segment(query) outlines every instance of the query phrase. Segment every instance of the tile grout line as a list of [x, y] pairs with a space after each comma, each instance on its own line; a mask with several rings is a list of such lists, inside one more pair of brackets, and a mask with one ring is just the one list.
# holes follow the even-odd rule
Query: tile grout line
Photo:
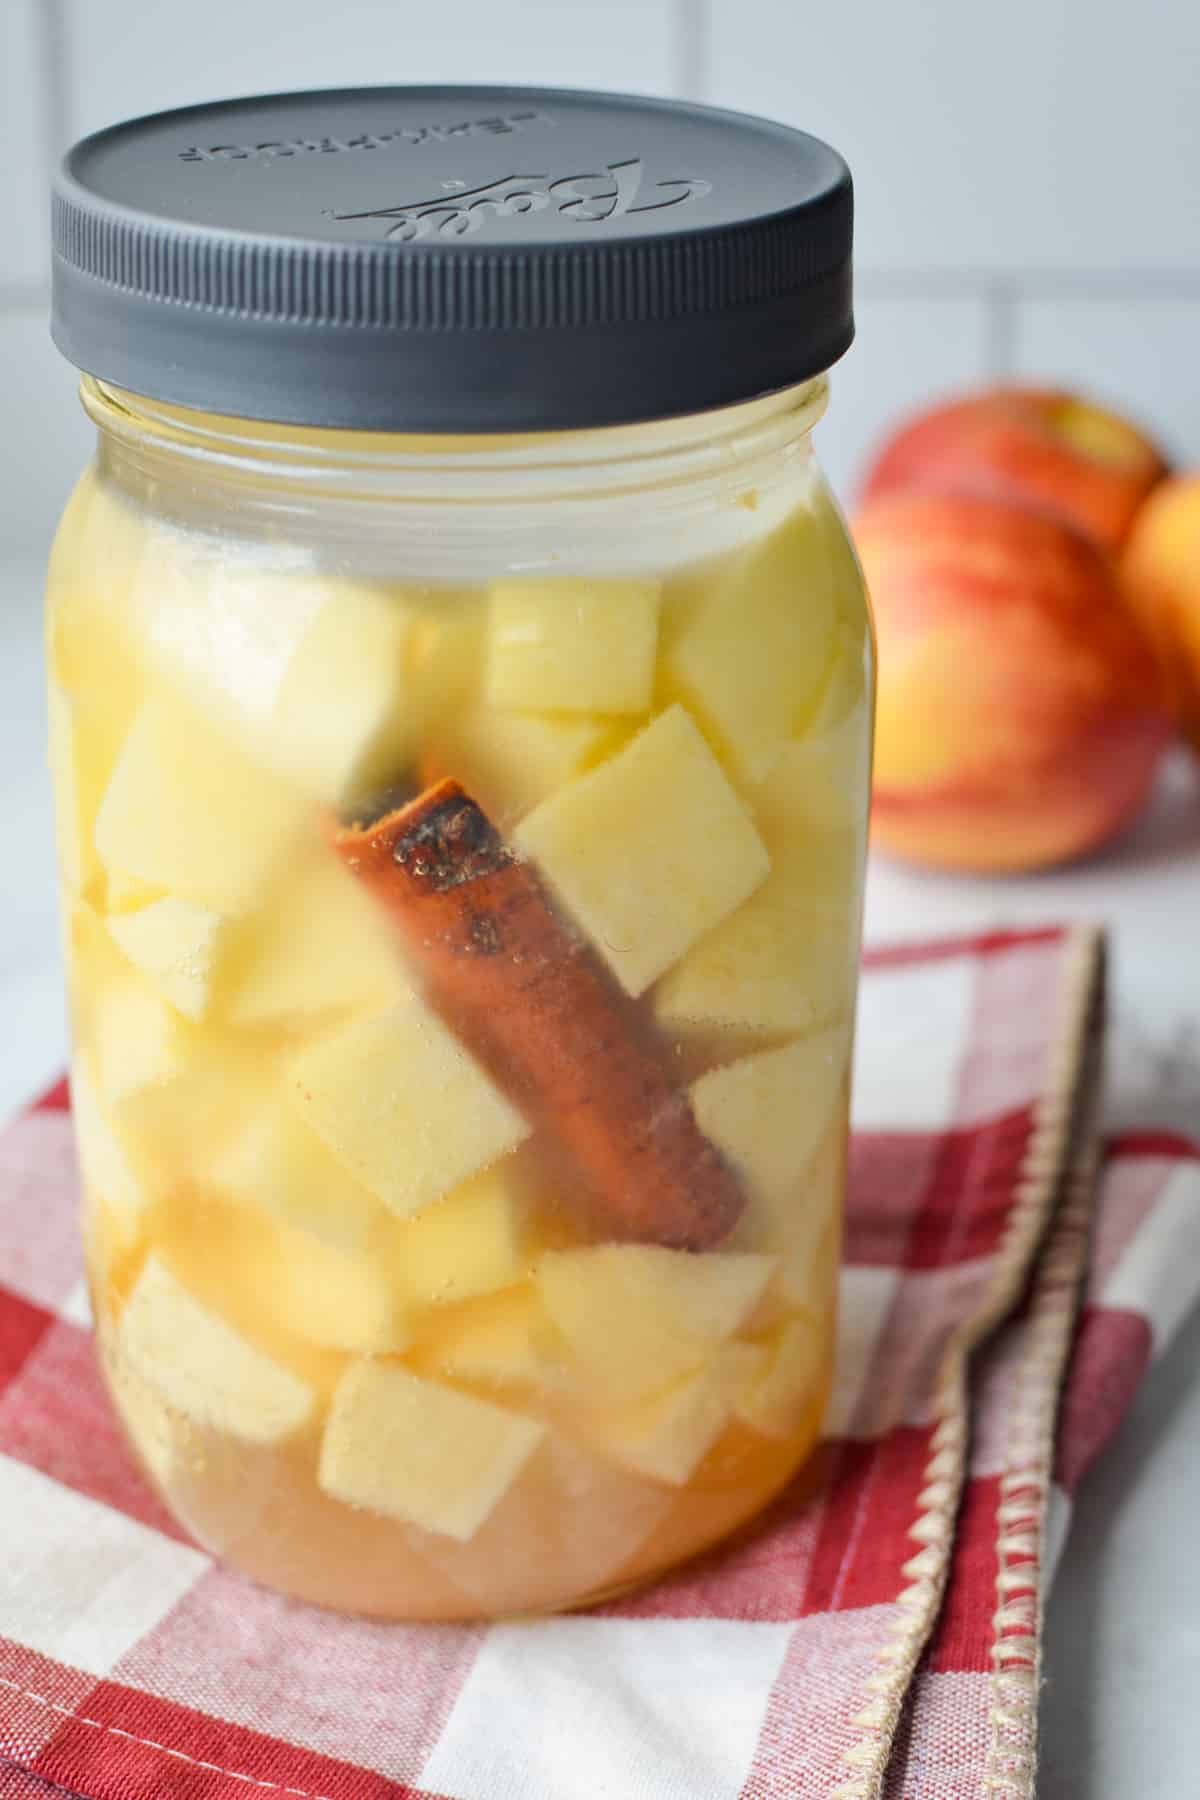
[[984, 332], [984, 368], [991, 381], [1002, 381], [1015, 372], [1019, 298], [1011, 284], [998, 281], [993, 283], [985, 299]]
[[[69, 131], [67, 93], [67, 29], [62, 0], [37, 0], [34, 5], [36, 80], [40, 90], [41, 138], [46, 176], [51, 177], [65, 148]], [[22, 283], [0, 282], [0, 317], [29, 311], [47, 312], [49, 302], [49, 271], [47, 267], [42, 280]], [[44, 191], [41, 197], [44, 210], [49, 213], [49, 191]]]
[[68, 31], [63, 0], [40, 0], [34, 9], [37, 22], [39, 72], [42, 91], [44, 124], [43, 138], [49, 170], [54, 170], [69, 140], [70, 132]]
[[703, 99], [707, 85], [709, 25], [709, 0], [674, 0], [673, 19], [674, 89], [678, 97], [691, 100]]
[[1145, 300], [1200, 300], [1200, 270], [1155, 267], [1142, 270], [1099, 268], [1075, 271], [1016, 267], [1003, 271], [939, 269], [892, 271], [865, 267], [856, 272], [856, 289], [865, 298], [888, 300], [988, 299], [1001, 290], [1010, 301], [1072, 299], [1105, 303], [1120, 299]]

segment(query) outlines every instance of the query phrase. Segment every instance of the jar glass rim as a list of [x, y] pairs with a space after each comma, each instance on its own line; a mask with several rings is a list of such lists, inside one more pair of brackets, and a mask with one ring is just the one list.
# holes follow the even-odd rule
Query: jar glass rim
[[492, 503], [507, 497], [528, 504], [532, 499], [685, 486], [714, 474], [770, 462], [793, 447], [801, 450], [827, 406], [828, 378], [823, 374], [775, 393], [721, 408], [637, 424], [514, 434], [401, 434], [275, 424], [201, 412], [133, 394], [85, 374], [80, 385], [83, 406], [104, 437], [134, 457], [188, 464], [218, 485], [266, 484], [308, 492], [331, 488], [344, 493], [408, 495], [421, 501], [471, 499], [485, 483]]

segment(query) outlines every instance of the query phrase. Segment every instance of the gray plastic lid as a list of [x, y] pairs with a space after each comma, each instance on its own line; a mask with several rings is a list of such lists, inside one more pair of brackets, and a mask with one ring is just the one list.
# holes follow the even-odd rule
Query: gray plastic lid
[[475, 432], [598, 426], [699, 411], [780, 389], [829, 367], [851, 343], [852, 181], [838, 153], [807, 134], [748, 116], [666, 101], [537, 88], [389, 87], [251, 97], [134, 119], [81, 140], [64, 158], [54, 192], [54, 341], [73, 363], [112, 384], [161, 400], [234, 416], [328, 427]]

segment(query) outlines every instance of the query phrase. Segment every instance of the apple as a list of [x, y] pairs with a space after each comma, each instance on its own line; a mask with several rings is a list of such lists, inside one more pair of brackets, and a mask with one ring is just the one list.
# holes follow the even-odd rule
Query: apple
[[1111, 551], [1121, 546], [1144, 499], [1168, 471], [1157, 445], [1128, 421], [1067, 391], [1012, 386], [995, 388], [932, 408], [903, 424], [878, 453], [862, 487], [865, 502], [902, 489], [948, 488], [1035, 505], [1057, 513]]
[[1098, 847], [1133, 817], [1145, 794], [1171, 730], [1161, 679], [1151, 645], [1124, 601], [1112, 563], [1096, 545], [1060, 520], [1003, 501], [958, 493], [901, 492], [869, 502], [857, 519], [855, 537], [874, 605], [878, 633], [879, 679], [872, 831], [877, 846], [918, 862], [975, 871], [1023, 871], [1066, 861]]
[[1130, 600], [1161, 653], [1169, 695], [1179, 722], [1196, 749], [1200, 751], [1200, 471], [1168, 480], [1157, 490], [1137, 517], [1121, 566]]
[[416, 1376], [400, 1364], [367, 1357], [349, 1364], [335, 1390], [319, 1456], [319, 1485], [337, 1500], [465, 1543], [471, 1539], [518, 1476], [546, 1434], [539, 1422], [448, 1386]]

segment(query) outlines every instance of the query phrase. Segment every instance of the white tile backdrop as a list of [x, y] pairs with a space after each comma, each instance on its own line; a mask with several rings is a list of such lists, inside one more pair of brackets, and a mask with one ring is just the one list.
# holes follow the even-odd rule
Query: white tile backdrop
[[832, 410], [820, 433], [826, 464], [847, 499], [869, 442], [897, 413], [972, 380], [1007, 373], [1073, 380], [1147, 421], [1179, 456], [1200, 460], [1200, 5], [1188, 0], [876, 0], [527, 0], [503, 9], [490, 0], [212, 0], [198, 6], [156, 0], [0, 0], [0, 393], [0, 552], [40, 555], [74, 472], [87, 453], [88, 429], [73, 400], [74, 379], [45, 340], [47, 177], [52, 158], [69, 138], [125, 115], [226, 93], [350, 82], [426, 79], [544, 81], [674, 93], [774, 114], [830, 137], [852, 160], [859, 197], [859, 341], [836, 377]]

